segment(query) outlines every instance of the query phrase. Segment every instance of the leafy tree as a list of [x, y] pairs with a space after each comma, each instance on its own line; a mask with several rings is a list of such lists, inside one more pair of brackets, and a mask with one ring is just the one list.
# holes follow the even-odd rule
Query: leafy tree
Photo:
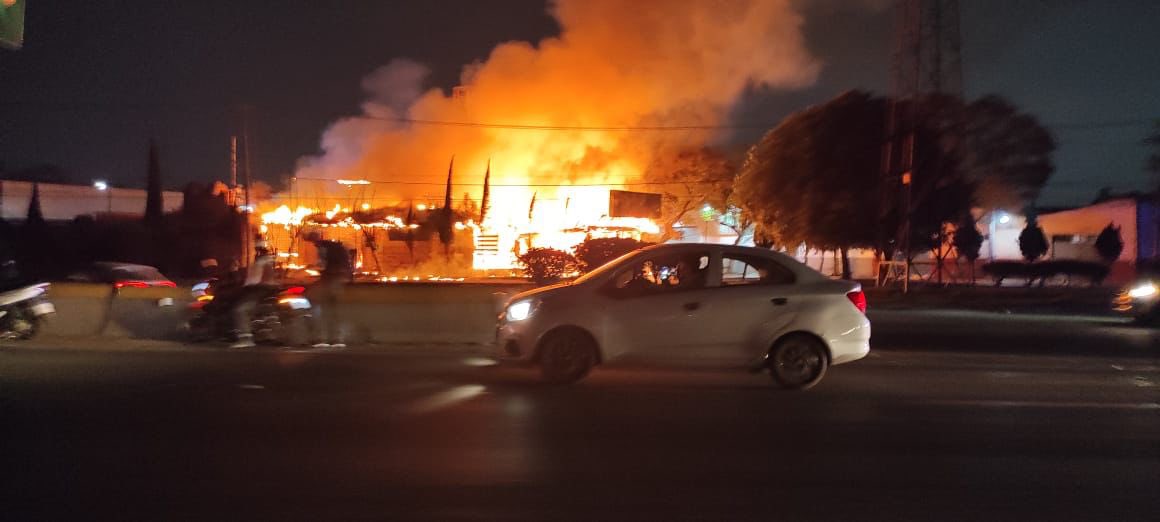
[[576, 259], [571, 255], [564, 251], [548, 248], [532, 248], [518, 258], [519, 263], [524, 267], [525, 274], [537, 284], [543, 284], [556, 281], [575, 269]]
[[959, 257], [966, 258], [969, 264], [971, 283], [975, 284], [975, 262], [980, 256], [980, 252], [983, 239], [982, 235], [978, 230], [974, 218], [968, 213], [957, 225], [954, 234], [952, 242]]
[[[1029, 116], [1020, 115], [1001, 99], [990, 97], [968, 104], [953, 96], [933, 95], [895, 102], [860, 91], [849, 91], [824, 104], [792, 114], [750, 149], [734, 188], [742, 207], [750, 212], [766, 240], [787, 248], [803, 244], [826, 251], [868, 246], [886, 254], [895, 250], [902, 239], [903, 224], [909, 217], [911, 253], [940, 245], [942, 225], [968, 213], [980, 187], [999, 181], [1018, 188], [1019, 198], [1033, 196], [1051, 171], [1050, 152], [1055, 146], [1048, 133]], [[900, 194], [901, 175], [883, 176], [880, 172], [887, 117], [893, 115], [908, 122], [898, 126], [914, 136], [909, 208], [902, 208]], [[902, 157], [898, 147], [892, 149], [896, 165]]]
[[42, 228], [46, 226], [46, 222], [42, 210], [40, 199], [39, 183], [34, 182], [32, 186], [32, 191], [26, 216], [25, 226], [30, 227]]
[[1021, 208], [1035, 201], [1040, 190], [1054, 170], [1052, 155], [1056, 147], [1054, 137], [1034, 116], [1022, 113], [1010, 102], [996, 95], [989, 95], [967, 104], [961, 109], [962, 141], [959, 148], [960, 167], [967, 178], [977, 183], [975, 203], [985, 208]]
[[1095, 243], [1095, 248], [1102, 259], [1107, 263], [1112, 263], [1118, 259], [1123, 250], [1124, 246], [1120, 227], [1116, 227], [1110, 222], [1101, 232], [1098, 236]]
[[628, 238], [597, 238], [595, 239], [588, 239], [574, 247], [575, 256], [582, 271], [589, 272], [623, 255], [651, 244]]
[[674, 225], [690, 211], [707, 204], [714, 208], [724, 210], [728, 207], [736, 166], [723, 151], [708, 147], [681, 149], [659, 153], [644, 173], [644, 178], [655, 185], [662, 195], [661, 224], [665, 238], [672, 237]]
[[1021, 232], [1018, 238], [1019, 247], [1022, 255], [1028, 262], [1032, 262], [1046, 254], [1048, 247], [1048, 243], [1044, 232], [1033, 215], [1029, 215], [1026, 226]]
[[[898, 179], [887, 180], [879, 173], [886, 118], [892, 107], [889, 100], [852, 90], [825, 104], [793, 114], [766, 135], [750, 151], [739, 175], [735, 190], [742, 207], [751, 213], [766, 239], [783, 248], [805, 244], [821, 250], [840, 250], [859, 247], [875, 248], [886, 253], [895, 243], [904, 212], [911, 215], [912, 246], [915, 250], [929, 248], [942, 223], [966, 212], [970, 205], [971, 187], [964, 183], [951, 162], [940, 160], [944, 155], [933, 124], [916, 129], [915, 162], [922, 174], [913, 177], [911, 207], [903, 210], [896, 195], [901, 188]], [[928, 115], [919, 121], [937, 121]]]

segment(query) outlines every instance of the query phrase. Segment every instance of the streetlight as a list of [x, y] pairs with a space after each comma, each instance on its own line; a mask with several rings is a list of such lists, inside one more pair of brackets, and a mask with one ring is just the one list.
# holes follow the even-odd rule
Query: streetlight
[[107, 205], [107, 214], [111, 216], [112, 212], [112, 190], [106, 181], [102, 180], [97, 180], [93, 182], [93, 186], [96, 190], [101, 191], [106, 193]]

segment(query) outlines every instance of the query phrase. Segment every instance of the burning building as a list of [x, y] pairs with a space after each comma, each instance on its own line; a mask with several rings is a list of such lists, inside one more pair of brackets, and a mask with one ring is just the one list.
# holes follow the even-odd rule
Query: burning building
[[[422, 205], [445, 209], [449, 185], [481, 206], [476, 215], [465, 212], [457, 224], [470, 233], [470, 266], [486, 270], [511, 269], [519, 252], [535, 246], [567, 250], [586, 237], [654, 235], [664, 230], [654, 217], [619, 214], [610, 202], [613, 190], [656, 192], [645, 183], [645, 173], [658, 157], [728, 139], [730, 113], [746, 89], [801, 87], [813, 82], [820, 67], [806, 50], [800, 29], [803, 21], [791, 0], [740, 0], [725, 2], [673, 0], [660, 9], [646, 9], [618, 0], [560, 0], [549, 3], [550, 12], [559, 22], [561, 34], [535, 42], [506, 42], [495, 47], [486, 59], [463, 67], [459, 87], [449, 92], [425, 85], [429, 70], [420, 63], [398, 59], [369, 75], [362, 84], [368, 96], [362, 114], [335, 122], [322, 136], [321, 154], [303, 159], [295, 175], [298, 180], [329, 180], [331, 199], [290, 199], [277, 219], [334, 210], [383, 209], [407, 226], [406, 212]], [[358, 201], [344, 198], [344, 193], [371, 188], [374, 195]], [[448, 162], [454, 156], [454, 180], [444, 179]], [[337, 180], [366, 180], [368, 185], [337, 185]], [[400, 230], [399, 225], [383, 220], [385, 230]]]

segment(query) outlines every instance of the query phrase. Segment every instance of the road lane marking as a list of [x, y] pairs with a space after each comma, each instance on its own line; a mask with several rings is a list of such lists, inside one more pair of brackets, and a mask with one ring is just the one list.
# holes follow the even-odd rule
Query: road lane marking
[[461, 385], [429, 396], [416, 401], [403, 409], [405, 413], [414, 414], [421, 414], [430, 413], [453, 405], [460, 402], [465, 401], [481, 394], [486, 389], [481, 385]]
[[1066, 402], [983, 400], [947, 400], [943, 401], [925, 401], [926, 404], [945, 406], [964, 406], [1002, 408], [1050, 408], [1073, 409], [1103, 409], [1126, 410], [1160, 410], [1160, 403], [1152, 402], [1142, 402], [1138, 403], [1124, 402], [1082, 402], [1078, 401]]
[[237, 388], [248, 390], [263, 390], [267, 388], [263, 385], [255, 384], [239, 384]]

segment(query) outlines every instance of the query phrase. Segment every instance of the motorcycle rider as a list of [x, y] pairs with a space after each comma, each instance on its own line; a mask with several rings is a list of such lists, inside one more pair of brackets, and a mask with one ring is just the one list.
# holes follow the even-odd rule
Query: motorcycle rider
[[232, 309], [236, 329], [238, 333], [237, 340], [231, 347], [236, 348], [246, 348], [255, 346], [251, 329], [252, 314], [260, 300], [271, 292], [278, 283], [275, 270], [275, 260], [274, 255], [267, 242], [260, 239], [255, 241], [255, 257], [249, 267]]
[[346, 285], [353, 278], [353, 267], [350, 254], [341, 242], [330, 240], [324, 240], [317, 231], [311, 231], [305, 236], [306, 240], [312, 242], [317, 249], [320, 268], [320, 278], [307, 290], [307, 295], [313, 306], [313, 316], [315, 323], [315, 330], [318, 340], [313, 346], [317, 348], [346, 348], [343, 340], [341, 320], [339, 312], [339, 299]]

